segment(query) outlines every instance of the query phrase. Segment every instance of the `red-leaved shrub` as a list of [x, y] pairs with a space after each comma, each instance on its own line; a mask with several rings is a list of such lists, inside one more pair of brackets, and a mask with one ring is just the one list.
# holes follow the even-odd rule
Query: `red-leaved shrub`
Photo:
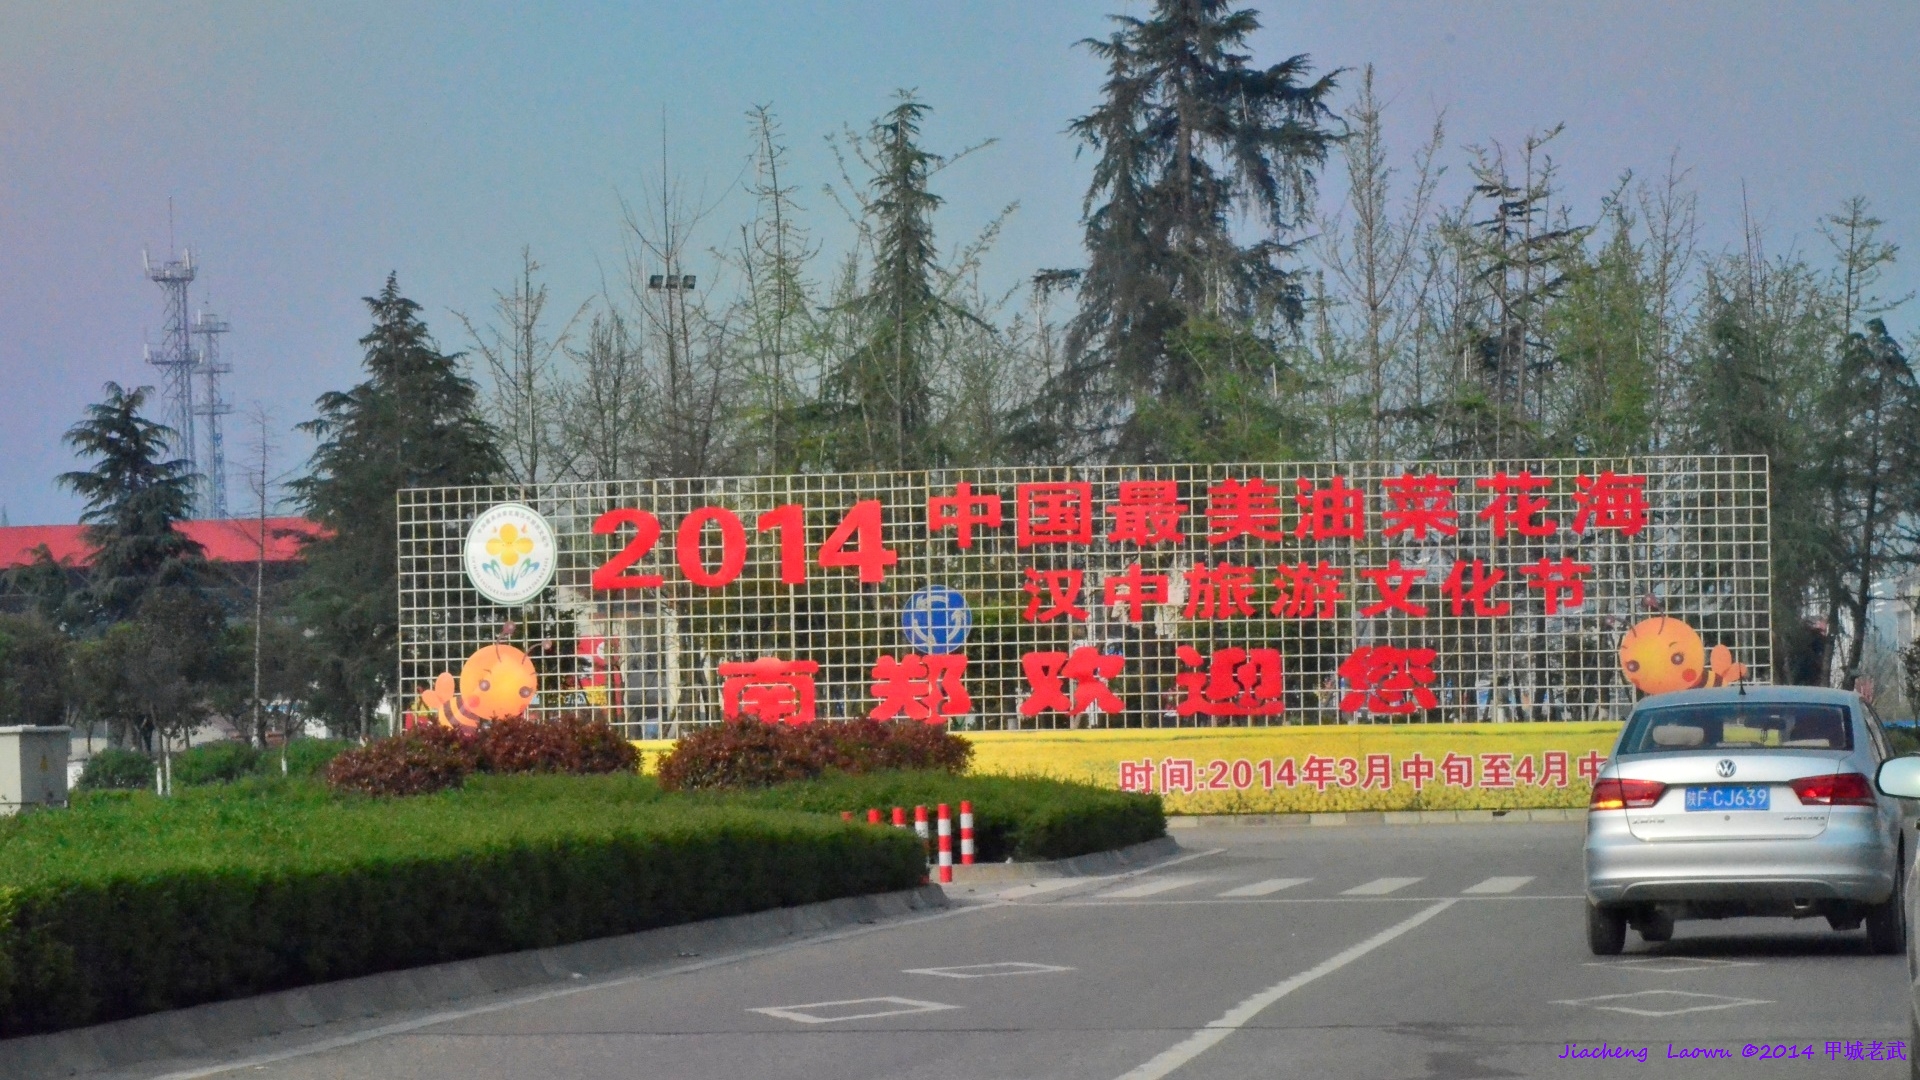
[[424, 794], [459, 786], [478, 763], [476, 740], [445, 726], [425, 726], [341, 753], [328, 764], [323, 777], [330, 787], [378, 796], [400, 796]]
[[606, 723], [570, 714], [546, 721], [523, 719], [490, 723], [470, 735], [440, 724], [421, 725], [396, 736], [345, 752], [330, 763], [324, 777], [330, 787], [380, 796], [402, 796], [428, 793], [460, 785], [470, 772], [593, 774], [636, 769], [637, 751]]
[[957, 774], [965, 771], [974, 752], [970, 743], [935, 726], [903, 721], [883, 722], [864, 719], [849, 721], [825, 721], [799, 727], [766, 724], [751, 720], [727, 722], [684, 737], [659, 762], [658, 779], [666, 790], [763, 787], [785, 782], [812, 778], [829, 769], [852, 774], [899, 769], [935, 769]]
[[494, 773], [559, 773], [577, 775], [633, 771], [638, 765], [638, 751], [607, 724], [571, 713], [546, 721], [523, 719], [498, 721], [481, 728], [476, 745], [482, 770]]

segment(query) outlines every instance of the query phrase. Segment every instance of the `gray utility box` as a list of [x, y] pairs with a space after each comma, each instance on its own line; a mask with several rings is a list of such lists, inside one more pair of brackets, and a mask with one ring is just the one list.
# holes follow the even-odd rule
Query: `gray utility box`
[[0, 814], [12, 815], [29, 806], [63, 807], [68, 803], [67, 762], [70, 746], [70, 729], [64, 726], [46, 727], [11, 726], [0, 728]]

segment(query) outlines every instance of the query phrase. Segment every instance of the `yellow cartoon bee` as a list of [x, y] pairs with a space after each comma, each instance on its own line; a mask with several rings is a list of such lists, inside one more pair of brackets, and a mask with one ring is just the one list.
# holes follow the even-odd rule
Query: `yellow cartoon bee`
[[1724, 644], [1714, 646], [1709, 655], [1699, 634], [1684, 622], [1668, 616], [1657, 616], [1639, 622], [1623, 635], [1620, 648], [1621, 665], [1625, 677], [1642, 692], [1650, 695], [1686, 689], [1727, 685], [1745, 678], [1748, 670], [1745, 665], [1734, 661], [1731, 652]]
[[454, 676], [444, 671], [438, 676], [433, 687], [420, 693], [420, 701], [442, 724], [470, 731], [477, 729], [482, 722], [510, 719], [524, 715], [537, 688], [537, 674], [526, 653], [510, 645], [494, 644], [482, 648], [466, 660], [459, 676], [457, 694]]

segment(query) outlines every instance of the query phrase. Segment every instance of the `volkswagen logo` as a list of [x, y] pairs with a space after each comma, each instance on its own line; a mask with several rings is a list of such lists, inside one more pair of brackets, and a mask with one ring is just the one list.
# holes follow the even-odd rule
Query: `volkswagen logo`
[[1719, 776], [1723, 778], [1731, 777], [1735, 774], [1736, 768], [1735, 762], [1731, 759], [1721, 759], [1716, 766], [1716, 770]]

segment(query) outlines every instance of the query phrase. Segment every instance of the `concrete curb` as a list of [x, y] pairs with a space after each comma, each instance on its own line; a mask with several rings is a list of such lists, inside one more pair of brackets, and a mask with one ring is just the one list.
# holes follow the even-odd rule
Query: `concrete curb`
[[1541, 808], [1504, 810], [1381, 811], [1252, 815], [1185, 815], [1167, 817], [1168, 829], [1228, 826], [1271, 826], [1306, 827], [1358, 825], [1504, 824], [1539, 822], [1583, 822], [1586, 810], [1571, 808]]
[[525, 990], [638, 968], [667, 965], [688, 956], [777, 943], [783, 939], [950, 906], [938, 886], [925, 885], [911, 890], [848, 898], [649, 930], [633, 934], [379, 974], [187, 1008], [78, 1029], [0, 1041], [0, 1080], [40, 1080], [210, 1055], [273, 1036], [439, 1006], [503, 992]]
[[1181, 850], [1177, 841], [1168, 835], [1117, 850], [1098, 852], [1066, 859], [1042, 862], [978, 864], [954, 867], [954, 886], [1007, 882], [1012, 883], [1047, 878], [1102, 875], [1138, 868], [1173, 856]]

